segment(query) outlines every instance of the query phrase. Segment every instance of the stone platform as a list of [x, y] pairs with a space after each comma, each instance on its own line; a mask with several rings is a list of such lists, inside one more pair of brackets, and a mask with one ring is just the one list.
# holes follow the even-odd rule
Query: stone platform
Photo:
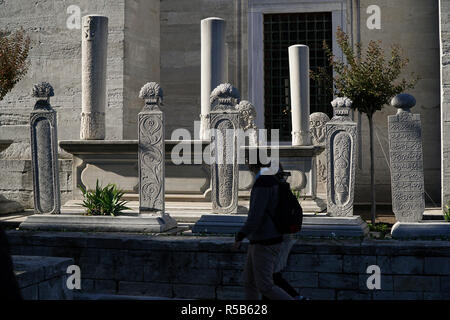
[[443, 221], [429, 220], [423, 220], [420, 222], [396, 222], [391, 230], [391, 234], [393, 238], [400, 239], [438, 239], [445, 238], [450, 239], [450, 222]]
[[[300, 237], [326, 237], [330, 238], [339, 237], [365, 237], [369, 231], [368, 225], [359, 216], [345, 217], [330, 217], [325, 214], [304, 214], [302, 229], [297, 235]], [[204, 215], [195, 225], [191, 231], [195, 234], [236, 234], [245, 222], [247, 217], [246, 215]]]

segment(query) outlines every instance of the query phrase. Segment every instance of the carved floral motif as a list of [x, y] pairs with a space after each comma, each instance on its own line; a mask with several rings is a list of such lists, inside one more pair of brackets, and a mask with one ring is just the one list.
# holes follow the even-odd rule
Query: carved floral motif
[[349, 198], [350, 168], [351, 144], [351, 140], [348, 134], [340, 132], [342, 133], [338, 133], [334, 139], [333, 145], [334, 149], [334, 183], [335, 197], [334, 202], [338, 205], [345, 205]]
[[253, 104], [246, 100], [242, 100], [237, 106], [236, 104], [236, 110], [239, 111], [240, 123], [241, 128], [245, 131], [249, 129], [257, 129], [257, 127], [255, 123], [256, 115], [257, 117], [255, 106], [254, 108]]
[[140, 181], [140, 195], [141, 207], [146, 209], [164, 211], [163, 169], [164, 153], [163, 155], [164, 145], [162, 128], [163, 122], [162, 114], [140, 114], [139, 119], [139, 128], [140, 132], [139, 141]]

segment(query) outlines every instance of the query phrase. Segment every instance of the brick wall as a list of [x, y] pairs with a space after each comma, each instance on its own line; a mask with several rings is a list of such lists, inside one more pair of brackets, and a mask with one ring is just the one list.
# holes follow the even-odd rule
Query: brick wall
[[[80, 266], [83, 292], [131, 295], [142, 295], [175, 298], [212, 299], [243, 299], [242, 275], [247, 245], [243, 245], [241, 251], [235, 252], [230, 249], [233, 239], [229, 237], [155, 236], [141, 235], [33, 232], [17, 231], [8, 231], [13, 254], [70, 257]], [[303, 295], [315, 300], [354, 299], [450, 299], [450, 241], [342, 240], [299, 240], [292, 250], [284, 276]], [[381, 290], [367, 290], [366, 282], [370, 274], [366, 273], [367, 266], [375, 264], [381, 268]]]

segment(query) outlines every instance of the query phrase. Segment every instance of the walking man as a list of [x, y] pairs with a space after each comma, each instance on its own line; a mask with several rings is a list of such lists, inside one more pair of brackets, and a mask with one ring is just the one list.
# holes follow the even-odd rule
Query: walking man
[[255, 175], [255, 182], [250, 195], [250, 206], [247, 221], [237, 234], [235, 239], [234, 248], [239, 248], [242, 240], [247, 237], [250, 242], [248, 249], [244, 273], [244, 279], [245, 297], [249, 300], [258, 300], [261, 294], [270, 299], [275, 300], [294, 300], [286, 291], [274, 284], [273, 277], [274, 269], [278, 261], [283, 235], [278, 232], [272, 220], [273, 213], [276, 208], [278, 200], [278, 183], [276, 179], [273, 175], [267, 174], [270, 169], [262, 165], [258, 159], [257, 164], [250, 164], [249, 168]]

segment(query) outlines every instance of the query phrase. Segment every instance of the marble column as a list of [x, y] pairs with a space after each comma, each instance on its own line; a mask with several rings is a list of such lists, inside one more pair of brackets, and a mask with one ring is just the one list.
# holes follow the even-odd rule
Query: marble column
[[305, 45], [293, 45], [288, 48], [289, 58], [290, 88], [291, 109], [292, 129], [292, 146], [299, 146], [310, 145], [311, 141], [309, 129], [310, 103], [310, 95], [309, 62], [309, 47]]
[[108, 17], [97, 15], [89, 15], [82, 18], [82, 109], [81, 118], [80, 139], [85, 140], [105, 140], [105, 116], [106, 94], [107, 47], [108, 31]]
[[35, 213], [46, 214], [60, 214], [60, 193], [59, 178], [58, 155], [57, 122], [57, 116], [50, 104], [50, 97], [54, 95], [53, 87], [47, 82], [34, 85], [32, 93], [33, 97], [37, 98], [34, 108], [30, 115], [31, 148], [34, 200]]
[[391, 105], [399, 109], [396, 115], [388, 116], [388, 125], [389, 147], [391, 175], [392, 208], [398, 222], [418, 222], [422, 220], [423, 213], [425, 209], [423, 160], [422, 141], [420, 114], [413, 114], [409, 111], [416, 103], [415, 98], [408, 94], [399, 94], [392, 99]]
[[221, 84], [227, 82], [227, 50], [225, 40], [225, 36], [226, 22], [222, 18], [211, 17], [201, 20], [201, 112], [200, 139], [205, 140], [209, 140], [209, 116], [211, 107], [210, 98], [212, 90]]
[[441, 127], [441, 188], [442, 208], [450, 201], [450, 1], [446, 0], [439, 0], [440, 46], [440, 62], [441, 84], [441, 111], [440, 115]]
[[347, 98], [336, 98], [332, 103], [335, 115], [326, 125], [326, 144], [327, 166], [327, 213], [331, 216], [353, 216], [353, 211], [354, 191], [355, 179], [357, 143], [357, 124], [350, 119], [349, 114], [352, 101]]
[[211, 188], [212, 212], [223, 214], [237, 213], [238, 205], [239, 167], [237, 162], [238, 154], [238, 139], [237, 134], [240, 127], [239, 118], [239, 111], [235, 110], [240, 98], [238, 90], [228, 83], [219, 85], [211, 94], [211, 104], [218, 102], [213, 108], [210, 114], [211, 142]]

